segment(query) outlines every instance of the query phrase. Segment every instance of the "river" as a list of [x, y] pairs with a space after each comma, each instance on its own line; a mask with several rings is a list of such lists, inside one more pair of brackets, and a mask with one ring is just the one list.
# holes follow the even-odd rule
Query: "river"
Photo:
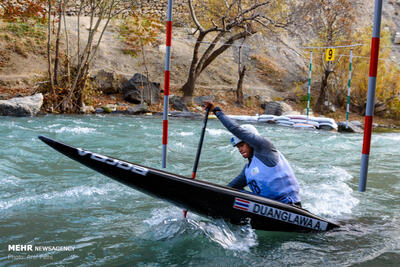
[[[363, 135], [295, 129], [264, 124], [255, 124], [261, 134], [269, 138], [290, 162], [300, 184], [303, 207], [316, 214], [342, 225], [339, 230], [310, 234], [255, 231], [248, 226], [238, 226], [189, 213], [187, 219], [183, 219], [181, 209], [120, 184], [71, 160], [42, 143], [36, 136], [44, 135], [74, 146], [154, 168], [161, 167], [162, 117], [88, 115], [84, 116], [47, 116], [32, 118], [0, 117], [0, 184], [0, 265], [27, 266], [105, 266], [283, 266], [394, 266], [400, 264], [400, 133], [373, 134], [372, 139], [367, 191], [363, 193], [357, 192]], [[196, 179], [225, 185], [242, 170], [245, 161], [229, 142], [230, 133], [216, 120], [209, 120]], [[167, 171], [187, 176], [191, 174], [202, 125], [202, 119], [170, 118], [169, 126]]]

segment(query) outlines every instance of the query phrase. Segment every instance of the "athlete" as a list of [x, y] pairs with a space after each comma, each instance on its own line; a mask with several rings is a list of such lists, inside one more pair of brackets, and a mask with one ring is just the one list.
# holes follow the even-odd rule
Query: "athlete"
[[215, 106], [213, 101], [204, 101], [205, 108], [209, 108], [229, 131], [233, 134], [230, 140], [232, 145], [238, 148], [238, 150], [244, 158], [249, 160], [239, 175], [228, 184], [228, 186], [241, 190], [248, 185], [253, 193], [267, 198], [276, 200], [283, 203], [295, 205], [301, 207], [301, 201], [299, 195], [299, 185], [295, 176], [288, 162], [285, 158], [268, 139], [260, 135], [256, 128], [252, 125], [248, 124], [240, 125], [225, 115], [219, 107]]

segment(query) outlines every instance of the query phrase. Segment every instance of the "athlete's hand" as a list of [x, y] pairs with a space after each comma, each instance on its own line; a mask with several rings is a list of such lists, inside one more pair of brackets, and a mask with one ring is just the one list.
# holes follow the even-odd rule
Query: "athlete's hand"
[[215, 106], [212, 100], [205, 100], [203, 101], [204, 107], [206, 110], [208, 107], [211, 112], [215, 107]]

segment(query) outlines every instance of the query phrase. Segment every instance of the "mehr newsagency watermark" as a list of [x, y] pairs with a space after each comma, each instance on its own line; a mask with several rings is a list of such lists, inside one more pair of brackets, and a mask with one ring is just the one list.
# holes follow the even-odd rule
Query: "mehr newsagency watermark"
[[[73, 252], [76, 248], [73, 246], [48, 246], [36, 245], [24, 244], [26, 245], [20, 244], [8, 244], [8, 253], [9, 251], [8, 259], [15, 260], [30, 260], [34, 259], [49, 260], [53, 259], [53, 256], [46, 253], [47, 252]], [[15, 253], [19, 251], [21, 253]], [[39, 252], [41, 254], [35, 254]]]

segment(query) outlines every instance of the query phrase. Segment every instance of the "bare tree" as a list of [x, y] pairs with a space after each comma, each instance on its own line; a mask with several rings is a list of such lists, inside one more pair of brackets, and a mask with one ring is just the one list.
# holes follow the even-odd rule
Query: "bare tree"
[[[353, 6], [351, 0], [317, 0], [313, 1], [305, 1], [304, 3], [303, 10], [305, 10], [305, 17], [309, 24], [317, 34], [318, 38], [314, 44], [326, 47], [340, 45], [349, 44], [351, 41], [352, 26], [355, 20]], [[328, 96], [329, 79], [334, 72], [341, 58], [341, 57], [335, 62], [331, 63], [331, 62], [326, 63], [323, 55], [316, 65], [320, 76], [321, 74], [321, 80], [318, 97], [315, 105], [314, 110], [320, 113], [325, 113], [325, 102]]]
[[[56, 92], [56, 85], [62, 89], [58, 91], [58, 95], [53, 97], [53, 102], [55, 102], [54, 109], [67, 113], [80, 111], [79, 110], [83, 103], [83, 96], [90, 67], [107, 28], [112, 18], [115, 17], [125, 10], [121, 4], [123, 0], [74, 0], [78, 10], [78, 27], [77, 50], [76, 54], [78, 58], [76, 65], [71, 67], [69, 63], [69, 41], [64, 11], [68, 0], [54, 0], [59, 6], [52, 20], [52, 1], [48, 1], [49, 15], [48, 55], [49, 63], [49, 73], [52, 91]], [[66, 46], [67, 50], [66, 55], [67, 66], [65, 71], [67, 74], [68, 80], [63, 79], [64, 75], [59, 75], [60, 66], [59, 65], [60, 54], [59, 49], [59, 43], [61, 38], [62, 20], [64, 21], [64, 28], [66, 36]], [[86, 43], [81, 44], [80, 27], [80, 16], [84, 10], [89, 17], [88, 35]], [[50, 26], [56, 17], [58, 17], [56, 41], [56, 48], [53, 62], [50, 48], [52, 31]], [[52, 72], [52, 64], [54, 64], [54, 71]], [[83, 44], [83, 50], [80, 49]]]
[[[182, 86], [184, 100], [187, 104], [192, 102], [196, 81], [199, 76], [217, 57], [223, 53], [236, 42], [254, 34], [261, 30], [279, 27], [285, 27], [288, 21], [285, 13], [286, 9], [282, 8], [284, 1], [268, 1], [234, 0], [230, 1], [226, 0], [222, 1], [197, 1], [197, 13], [193, 4], [193, 0], [188, 0], [189, 7], [192, 21], [196, 29], [193, 35], [197, 35], [197, 39], [194, 46], [192, 60], [186, 83]], [[211, 37], [211, 42], [205, 42], [206, 37]], [[205, 46], [204, 52], [200, 52], [201, 46]], [[271, 13], [271, 16], [266, 15]]]
[[246, 66], [243, 61], [243, 45], [245, 41], [245, 38], [244, 38], [241, 43], [238, 49], [238, 80], [236, 92], [236, 104], [240, 106], [241, 106], [244, 104], [243, 93], [243, 82], [246, 70]]

